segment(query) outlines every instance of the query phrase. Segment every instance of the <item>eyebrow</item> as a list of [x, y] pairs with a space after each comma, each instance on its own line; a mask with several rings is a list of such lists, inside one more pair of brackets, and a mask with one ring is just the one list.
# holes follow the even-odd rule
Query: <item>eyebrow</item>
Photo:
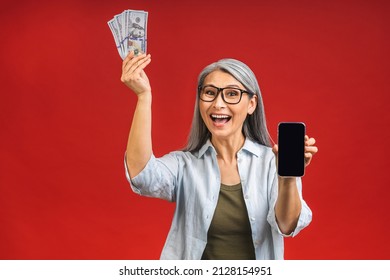
[[[241, 89], [239, 85], [235, 84], [231, 84], [231, 85], [224, 86], [223, 88], [234, 88]], [[206, 84], [203, 86], [212, 86], [217, 87], [216, 85], [212, 84]], [[220, 88], [219, 86], [218, 88]]]

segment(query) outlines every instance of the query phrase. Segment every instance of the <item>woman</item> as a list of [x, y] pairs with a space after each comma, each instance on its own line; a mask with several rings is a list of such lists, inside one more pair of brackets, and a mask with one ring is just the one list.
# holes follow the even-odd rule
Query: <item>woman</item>
[[[129, 135], [125, 160], [126, 173], [133, 191], [141, 195], [165, 199], [177, 203], [171, 227], [160, 259], [283, 259], [283, 236], [294, 236], [311, 222], [311, 212], [302, 197], [300, 178], [284, 178], [277, 176], [275, 158], [277, 154], [277, 144], [271, 149], [265, 121], [263, 105], [259, 88], [255, 75], [246, 65], [239, 61], [231, 59], [221, 60], [206, 67], [201, 73], [198, 80], [198, 91], [189, 141], [185, 150], [173, 152], [160, 158], [155, 158], [152, 152], [151, 129], [151, 107], [152, 97], [150, 84], [144, 70], [151, 61], [151, 55], [142, 54], [135, 56], [131, 52], [123, 62], [121, 80], [137, 95], [138, 99]], [[317, 151], [314, 138], [305, 137], [305, 159], [307, 166]]]

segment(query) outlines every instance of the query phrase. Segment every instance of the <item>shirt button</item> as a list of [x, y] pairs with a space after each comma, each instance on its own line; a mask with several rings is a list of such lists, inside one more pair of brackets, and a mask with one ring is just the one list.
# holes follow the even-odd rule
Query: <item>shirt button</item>
[[249, 196], [247, 195], [245, 195], [245, 199], [249, 199]]
[[250, 219], [253, 221], [255, 221], [255, 218], [253, 217]]

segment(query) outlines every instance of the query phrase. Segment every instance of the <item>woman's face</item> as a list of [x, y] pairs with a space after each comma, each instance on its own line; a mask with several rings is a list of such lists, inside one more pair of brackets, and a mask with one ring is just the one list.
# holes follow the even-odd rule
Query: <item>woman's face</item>
[[[251, 99], [245, 92], [242, 96], [241, 101], [237, 104], [228, 104], [223, 101], [221, 92], [220, 91], [217, 97], [213, 102], [205, 102], [199, 99], [199, 105], [200, 113], [205, 124], [213, 137], [224, 139], [228, 139], [232, 137], [242, 137], [242, 126], [248, 114], [252, 114], [256, 108], [257, 102], [257, 97], [255, 94]], [[244, 86], [228, 73], [219, 70], [215, 70], [206, 76], [203, 86], [210, 85], [220, 88], [231, 87], [245, 90]]]

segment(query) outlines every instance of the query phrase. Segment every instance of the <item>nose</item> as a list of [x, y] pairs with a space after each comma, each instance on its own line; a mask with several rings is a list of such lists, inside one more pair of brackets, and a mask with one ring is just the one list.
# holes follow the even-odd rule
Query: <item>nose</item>
[[217, 96], [213, 102], [213, 106], [217, 109], [224, 108], [226, 104], [223, 99], [222, 95], [223, 95], [222, 91], [219, 91], [217, 95]]

